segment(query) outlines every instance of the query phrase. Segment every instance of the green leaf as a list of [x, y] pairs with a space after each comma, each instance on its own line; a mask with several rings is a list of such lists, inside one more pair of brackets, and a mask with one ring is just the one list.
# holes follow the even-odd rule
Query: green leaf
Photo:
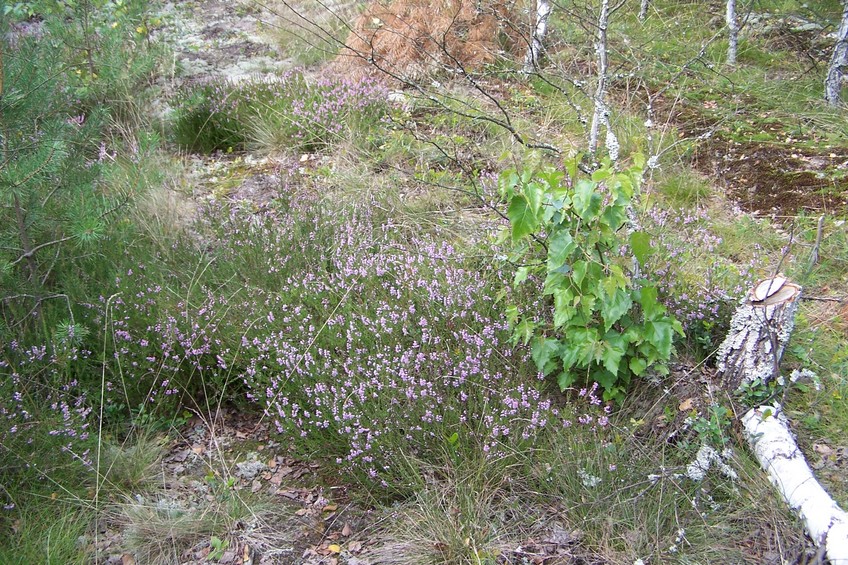
[[522, 266], [517, 269], [514, 278], [513, 285], [518, 286], [526, 280], [529, 274], [530, 269], [526, 266]]
[[509, 206], [507, 215], [512, 225], [512, 232], [513, 240], [517, 240], [533, 232], [537, 226], [537, 221], [536, 217], [531, 210], [526, 198], [522, 195], [514, 195]]
[[566, 333], [567, 343], [572, 344], [578, 350], [578, 360], [581, 367], [588, 367], [592, 362], [600, 360], [601, 356], [597, 331], [593, 328], [589, 327], [573, 327]]
[[650, 236], [647, 232], [641, 231], [637, 231], [630, 234], [630, 245], [632, 250], [640, 265], [644, 267], [646, 264], [649, 257], [653, 254], [654, 250], [651, 245]]
[[631, 357], [629, 361], [629, 367], [632, 373], [637, 376], [641, 375], [645, 371], [647, 367], [647, 363], [644, 359], [637, 357]]
[[514, 339], [517, 343], [519, 341], [526, 345], [533, 336], [536, 326], [536, 324], [529, 320], [524, 319], [520, 322], [515, 329], [514, 334]]
[[508, 170], [501, 173], [498, 179], [498, 186], [501, 196], [506, 200], [510, 200], [514, 195], [514, 190], [519, 180], [519, 176], [515, 170]]
[[555, 370], [557, 366], [556, 355], [560, 348], [560, 341], [553, 339], [542, 338], [534, 341], [531, 351], [531, 355], [536, 365], [537, 369], [546, 376]]
[[573, 305], [574, 294], [569, 290], [556, 290], [554, 293], [554, 327], [559, 328], [568, 323], [576, 314], [576, 310]]
[[531, 182], [524, 187], [524, 194], [527, 200], [530, 209], [534, 217], [538, 217], [539, 210], [544, 196], [545, 190], [541, 184], [537, 182]]
[[570, 372], [564, 371], [558, 376], [557, 381], [561, 391], [564, 391], [570, 387], [576, 380], [576, 376]]
[[516, 305], [511, 304], [506, 307], [505, 312], [506, 318], [511, 327], [518, 319], [519, 315], [518, 309]]
[[596, 190], [597, 184], [589, 180], [582, 179], [576, 183], [573, 201], [574, 211], [585, 221], [592, 221], [598, 214], [602, 200], [600, 195]]
[[564, 173], [556, 169], [551, 169], [546, 171], [540, 172], [538, 175], [539, 179], [545, 182], [549, 190], [553, 190], [561, 185], [564, 177]]
[[576, 287], [581, 288], [583, 280], [585, 277], [588, 267], [588, 263], [584, 260], [580, 260], [575, 262], [572, 266], [573, 272], [571, 278], [573, 282]]
[[641, 306], [644, 316], [646, 320], [651, 320], [663, 315], [665, 310], [663, 306], [657, 301], [657, 289], [651, 285], [645, 284], [640, 290], [637, 298]]
[[615, 290], [612, 296], [605, 296], [600, 305], [601, 315], [604, 321], [604, 331], [608, 332], [613, 325], [625, 314], [632, 308], [632, 300], [629, 293], [625, 290], [619, 288]]
[[624, 205], [609, 205], [604, 210], [601, 216], [601, 224], [613, 231], [619, 230], [625, 223], [627, 219], [626, 208]]
[[594, 171], [591, 176], [592, 181], [597, 183], [605, 180], [609, 178], [613, 174], [611, 170], [607, 167], [603, 167]]
[[600, 369], [593, 372], [592, 376], [593, 380], [599, 383], [603, 387], [604, 391], [609, 391], [613, 390], [618, 379], [618, 375], [617, 374], [604, 369]]
[[579, 355], [579, 348], [571, 343], [563, 343], [559, 351], [559, 354], [564, 370], [567, 370], [576, 365]]
[[571, 255], [577, 246], [568, 230], [558, 230], [549, 240], [547, 267], [548, 272], [555, 271], [564, 265]]
[[604, 338], [604, 350], [602, 356], [603, 365], [605, 369], [614, 375], [618, 375], [620, 362], [626, 353], [626, 345], [624, 339], [619, 335], [609, 331]]
[[572, 157], [565, 159], [564, 164], [565, 169], [569, 180], [573, 183], [577, 177], [579, 168], [579, 163], [583, 156], [578, 154]]
[[645, 339], [657, 349], [661, 360], [666, 360], [670, 358], [671, 352], [673, 333], [673, 326], [671, 322], [667, 320], [654, 320], [645, 322]]

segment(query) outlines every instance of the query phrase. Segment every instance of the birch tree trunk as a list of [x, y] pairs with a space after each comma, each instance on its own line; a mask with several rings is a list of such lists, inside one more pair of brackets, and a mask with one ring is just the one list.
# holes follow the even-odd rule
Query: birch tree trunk
[[759, 282], [752, 290], [749, 296], [737, 309], [732, 319], [728, 335], [717, 351], [718, 363], [717, 373], [726, 390], [736, 390], [744, 382], [753, 382], [758, 380], [764, 385], [777, 376], [779, 363], [794, 326], [794, 317], [801, 294], [801, 287], [780, 276]]
[[832, 55], [825, 82], [825, 96], [829, 105], [834, 106], [838, 105], [840, 101], [840, 94], [842, 78], [844, 72], [848, 66], [848, 0], [845, 0], [844, 3], [841, 23], [837, 35], [837, 41]]
[[650, 4], [650, 0], [641, 0], [639, 15], [638, 17], [640, 22], [644, 22], [646, 20], [648, 11]]
[[726, 7], [726, 22], [728, 30], [728, 43], [727, 64], [730, 65], [735, 65], [737, 61], [738, 41], [738, 32], [739, 30], [736, 15], [736, 0], [727, 0]]
[[533, 30], [529, 47], [525, 59], [523, 73], [528, 74], [537, 69], [540, 62], [544, 46], [544, 41], [547, 30], [548, 19], [553, 9], [550, 0], [537, 0], [536, 5], [536, 23]]
[[602, 123], [607, 123], [607, 111], [604, 99], [605, 98], [606, 80], [608, 66], [607, 49], [607, 31], [609, 12], [609, 0], [602, 0], [598, 22], [595, 48], [598, 61], [598, 81], [594, 99], [594, 108], [589, 137], [589, 154], [594, 156], [597, 151], [600, 127]]

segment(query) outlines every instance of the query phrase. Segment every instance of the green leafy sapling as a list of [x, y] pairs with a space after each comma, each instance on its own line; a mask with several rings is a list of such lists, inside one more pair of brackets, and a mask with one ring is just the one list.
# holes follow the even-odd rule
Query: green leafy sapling
[[674, 334], [683, 335], [682, 327], [658, 300], [656, 285], [641, 276], [640, 269], [654, 251], [649, 234], [631, 229], [632, 201], [641, 181], [644, 159], [637, 155], [631, 168], [617, 172], [608, 161], [589, 176], [578, 171], [579, 156], [566, 162], [565, 172], [552, 168], [535, 171], [506, 170], [499, 179], [499, 189], [508, 206], [510, 230], [506, 237], [512, 244], [511, 260], [519, 264], [514, 281], [516, 287], [531, 281], [542, 282], [542, 293], [549, 298], [552, 307], [550, 316], [529, 313], [521, 314], [517, 306], [510, 306], [507, 311], [517, 342], [530, 343], [537, 368], [546, 375], [557, 374], [557, 382], [563, 390], [578, 382], [596, 382], [602, 386], [605, 399], [621, 400], [633, 376], [668, 373], [666, 363], [672, 355]]

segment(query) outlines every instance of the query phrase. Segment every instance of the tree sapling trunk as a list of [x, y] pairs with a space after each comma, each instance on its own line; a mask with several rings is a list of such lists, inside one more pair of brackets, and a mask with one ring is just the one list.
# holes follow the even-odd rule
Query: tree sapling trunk
[[598, 21], [595, 48], [598, 61], [598, 80], [594, 98], [594, 108], [589, 137], [589, 154], [594, 156], [598, 147], [598, 141], [601, 124], [607, 124], [607, 110], [605, 102], [606, 79], [608, 69], [607, 46], [607, 30], [609, 14], [609, 0], [602, 0]]
[[837, 35], [837, 39], [828, 69], [828, 71], [825, 82], [825, 96], [829, 105], [835, 106], [839, 104], [842, 78], [845, 70], [848, 65], [848, 0], [844, 1], [841, 23]]

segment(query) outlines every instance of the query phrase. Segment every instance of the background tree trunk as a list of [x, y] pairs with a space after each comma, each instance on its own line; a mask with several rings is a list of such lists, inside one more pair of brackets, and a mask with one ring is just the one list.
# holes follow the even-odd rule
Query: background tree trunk
[[839, 104], [840, 98], [841, 83], [844, 70], [848, 65], [848, 0], [844, 1], [841, 23], [837, 35], [837, 41], [831, 59], [825, 83], [825, 96], [828, 104], [835, 106]]
[[726, 9], [726, 22], [728, 30], [728, 43], [727, 64], [730, 65], [735, 65], [737, 61], [738, 41], [738, 33], [739, 29], [736, 17], [736, 0], [727, 0]]
[[536, 7], [536, 23], [533, 30], [529, 47], [526, 55], [524, 65], [524, 73], [528, 74], [537, 69], [543, 52], [544, 40], [546, 35], [548, 19], [552, 11], [552, 6], [549, 0], [537, 0]]
[[650, 5], [650, 0], [641, 0], [639, 16], [638, 17], [640, 22], [644, 22], [647, 17], [648, 10]]

